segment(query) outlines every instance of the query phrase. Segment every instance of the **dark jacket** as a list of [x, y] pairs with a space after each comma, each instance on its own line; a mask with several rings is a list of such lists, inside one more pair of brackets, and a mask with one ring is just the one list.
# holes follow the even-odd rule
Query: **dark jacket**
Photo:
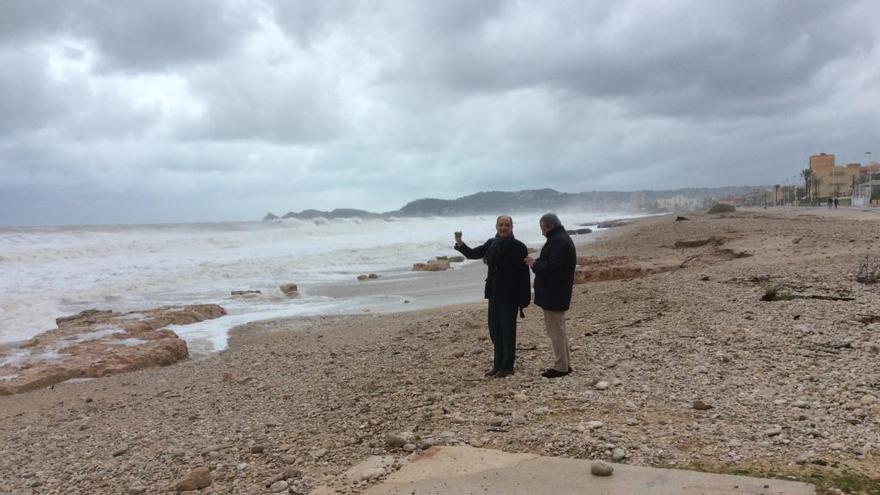
[[482, 245], [473, 249], [462, 243], [454, 248], [470, 259], [484, 259], [488, 268], [484, 294], [485, 299], [497, 299], [515, 303], [521, 308], [527, 307], [531, 299], [530, 276], [528, 269], [523, 260], [529, 255], [526, 246], [511, 235], [508, 239], [495, 238], [489, 239]]
[[553, 311], [566, 311], [570, 308], [576, 262], [576, 251], [573, 241], [561, 226], [547, 233], [547, 240], [541, 250], [540, 256], [533, 264], [532, 269], [535, 274], [534, 286], [535, 290], [535, 304], [543, 309]]

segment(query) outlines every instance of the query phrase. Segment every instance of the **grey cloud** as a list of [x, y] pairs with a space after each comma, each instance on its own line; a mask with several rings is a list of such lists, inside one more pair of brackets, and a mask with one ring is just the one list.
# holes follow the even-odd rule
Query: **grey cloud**
[[103, 70], [144, 71], [167, 70], [185, 63], [209, 61], [234, 49], [255, 26], [259, 15], [263, 10], [259, 5], [242, 2], [208, 2], [197, 0], [138, 0], [122, 2], [106, 2], [99, 0], [76, 0], [61, 2], [45, 0], [5, 2], [0, 20], [0, 40], [7, 43], [69, 37], [92, 42], [99, 55], [98, 68]]
[[[524, 87], [559, 87], [594, 98], [637, 98], [638, 110], [676, 115], [707, 114], [720, 110], [743, 114], [764, 113], [783, 107], [796, 96], [796, 103], [803, 103], [808, 97], [802, 93], [816, 73], [854, 47], [862, 47], [871, 40], [851, 26], [852, 17], [876, 18], [880, 10], [869, 3], [844, 5], [816, 2], [744, 2], [711, 8], [689, 2], [666, 4], [627, 2], [615, 9], [595, 3], [577, 5], [566, 2], [548, 2], [537, 16], [522, 3], [512, 2], [492, 21], [479, 24], [465, 36], [450, 37], [430, 46], [426, 53], [417, 43], [401, 43], [412, 48], [405, 56], [424, 72], [410, 72], [408, 63], [387, 76], [391, 79], [418, 76], [420, 82], [438, 81], [466, 93], [477, 91], [495, 92]], [[424, 18], [413, 26], [413, 37], [430, 19]], [[427, 58], [428, 63], [415, 61]]]

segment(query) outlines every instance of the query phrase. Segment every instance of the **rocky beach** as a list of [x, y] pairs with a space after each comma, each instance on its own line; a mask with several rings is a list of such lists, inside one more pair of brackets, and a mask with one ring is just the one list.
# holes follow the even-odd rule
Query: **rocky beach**
[[[880, 493], [880, 282], [870, 283], [880, 235], [880, 213], [802, 208], [643, 218], [604, 232], [577, 250], [582, 264], [567, 320], [574, 374], [550, 381], [539, 374], [553, 359], [539, 308], [529, 307], [519, 325], [516, 375], [502, 379], [483, 378], [491, 353], [482, 303], [389, 314], [300, 318], [253, 323], [235, 329], [226, 351], [203, 358], [76, 383], [65, 383], [0, 398], [0, 493], [150, 494], [200, 489], [200, 493], [357, 493], [395, 469], [403, 459], [435, 445], [467, 445], [525, 453], [724, 472], [787, 477], [816, 483], [822, 493]], [[349, 467], [371, 455], [382, 456], [373, 469], [349, 473]]]

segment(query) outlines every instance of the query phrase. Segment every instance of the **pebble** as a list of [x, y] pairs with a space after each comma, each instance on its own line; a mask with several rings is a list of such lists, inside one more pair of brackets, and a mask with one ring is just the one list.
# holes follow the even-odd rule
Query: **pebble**
[[627, 424], [629, 426], [635, 426], [639, 424], [639, 420], [636, 418], [632, 417], [625, 419], [625, 424]]
[[618, 462], [626, 458], [628, 456], [627, 455], [626, 451], [622, 448], [617, 448], [613, 449], [612, 456], [612, 460], [616, 462]]
[[770, 428], [764, 431], [764, 435], [770, 437], [781, 435], [783, 431], [782, 427], [777, 425], [775, 425]]
[[693, 409], [703, 411], [711, 409], [713, 406], [703, 401], [698, 399], [699, 400], [695, 400], [692, 404]]
[[598, 381], [594, 386], [595, 389], [600, 390], [604, 390], [608, 388], [609, 386], [609, 382], [605, 381]]
[[590, 421], [586, 423], [586, 427], [592, 430], [598, 429], [604, 426], [604, 423], [600, 421]]
[[596, 476], [611, 476], [614, 470], [612, 465], [603, 461], [593, 461], [591, 464], [591, 473]]

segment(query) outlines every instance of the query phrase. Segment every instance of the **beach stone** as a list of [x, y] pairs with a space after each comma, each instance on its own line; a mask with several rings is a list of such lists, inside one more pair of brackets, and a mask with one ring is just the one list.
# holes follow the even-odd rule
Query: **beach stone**
[[604, 423], [600, 421], [588, 421], [585, 426], [589, 429], [593, 430], [598, 429], [604, 426]]
[[128, 495], [144, 495], [147, 491], [147, 487], [143, 485], [139, 484], [134, 484], [129, 487], [127, 491]]
[[386, 435], [385, 439], [385, 443], [386, 447], [392, 449], [401, 448], [409, 442], [413, 435], [409, 432], [402, 432], [400, 433], [390, 433]]
[[261, 445], [255, 445], [250, 448], [250, 453], [255, 454], [259, 454], [264, 452], [265, 448], [265, 446]]
[[357, 280], [360, 281], [365, 281], [369, 279], [368, 275], [364, 274], [362, 274], [357, 276]]
[[609, 382], [605, 381], [598, 381], [594, 386], [595, 389], [600, 390], [604, 390], [608, 388], [609, 386]]
[[629, 426], [635, 426], [639, 424], [639, 420], [637, 418], [631, 417], [630, 418], [626, 418], [625, 423], [626, 424]]
[[210, 471], [207, 467], [199, 467], [194, 469], [184, 478], [176, 482], [174, 486], [175, 491], [179, 492], [192, 491], [208, 487], [212, 484], [212, 479]]
[[612, 460], [616, 462], [618, 462], [622, 460], [627, 457], [627, 455], [626, 451], [622, 448], [618, 448], [613, 449], [612, 456]]
[[704, 400], [699, 400], [695, 400], [692, 404], [692, 408], [696, 410], [703, 411], [707, 410], [712, 409], [713, 406], [703, 401]]
[[593, 461], [591, 464], [591, 473], [596, 476], [612, 476], [614, 468], [610, 464], [603, 461]]
[[279, 480], [271, 484], [269, 488], [271, 492], [275, 493], [287, 490], [289, 486], [287, 481], [283, 480]]
[[519, 402], [525, 402], [528, 400], [528, 396], [524, 393], [520, 392], [521, 393], [515, 393], [513, 397], [514, 401]]
[[783, 431], [782, 427], [777, 425], [774, 425], [774, 426], [764, 431], [764, 435], [770, 437], [781, 435]]

